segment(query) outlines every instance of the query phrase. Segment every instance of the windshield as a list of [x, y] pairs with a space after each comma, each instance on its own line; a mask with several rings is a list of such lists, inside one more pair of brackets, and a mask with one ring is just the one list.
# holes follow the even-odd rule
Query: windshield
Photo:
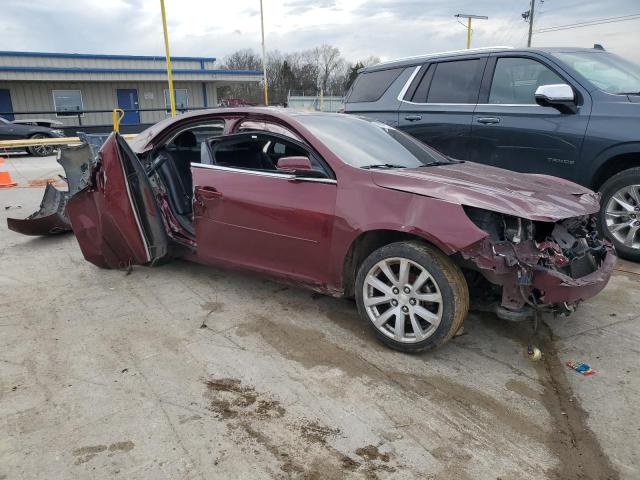
[[405, 134], [385, 124], [376, 121], [343, 114], [307, 114], [297, 116], [296, 119], [307, 128], [335, 154], [345, 162], [355, 167], [366, 167], [379, 166], [412, 168], [432, 164], [453, 163], [443, 155]]
[[555, 56], [578, 72], [600, 89], [608, 93], [617, 94], [640, 94], [640, 66], [611, 53], [593, 52], [554, 53]]

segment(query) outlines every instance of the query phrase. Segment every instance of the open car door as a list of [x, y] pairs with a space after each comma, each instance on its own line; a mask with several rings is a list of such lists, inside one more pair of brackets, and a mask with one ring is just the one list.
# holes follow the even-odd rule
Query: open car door
[[163, 221], [148, 177], [142, 164], [123, 138], [118, 133], [112, 133], [94, 157], [95, 144], [85, 143], [80, 147], [62, 150], [60, 162], [65, 170], [69, 183], [69, 196], [66, 212], [85, 259], [102, 268], [124, 268], [130, 265], [154, 263], [168, 254], [168, 239]]

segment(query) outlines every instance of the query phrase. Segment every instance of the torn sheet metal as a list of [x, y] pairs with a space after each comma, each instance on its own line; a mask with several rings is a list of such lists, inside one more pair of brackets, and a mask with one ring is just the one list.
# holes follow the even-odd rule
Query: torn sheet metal
[[69, 197], [68, 192], [60, 190], [51, 184], [47, 184], [43, 198], [41, 202], [39, 210], [25, 219], [19, 219], [11, 218], [7, 219], [9, 229], [18, 233], [29, 235], [46, 235], [63, 233], [72, 230], [65, 209]]

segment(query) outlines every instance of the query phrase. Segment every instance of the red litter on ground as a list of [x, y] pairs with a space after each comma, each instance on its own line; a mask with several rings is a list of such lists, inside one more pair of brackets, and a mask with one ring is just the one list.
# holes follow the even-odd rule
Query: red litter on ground
[[579, 373], [585, 376], [591, 376], [597, 373], [588, 364], [571, 360], [565, 363], [568, 367], [573, 369]]

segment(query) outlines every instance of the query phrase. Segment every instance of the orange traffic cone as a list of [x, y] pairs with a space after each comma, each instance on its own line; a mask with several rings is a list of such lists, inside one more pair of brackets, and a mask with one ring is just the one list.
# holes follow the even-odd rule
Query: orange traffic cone
[[8, 171], [0, 171], [0, 188], [7, 188], [14, 187], [18, 184], [12, 180], [11, 176]]

